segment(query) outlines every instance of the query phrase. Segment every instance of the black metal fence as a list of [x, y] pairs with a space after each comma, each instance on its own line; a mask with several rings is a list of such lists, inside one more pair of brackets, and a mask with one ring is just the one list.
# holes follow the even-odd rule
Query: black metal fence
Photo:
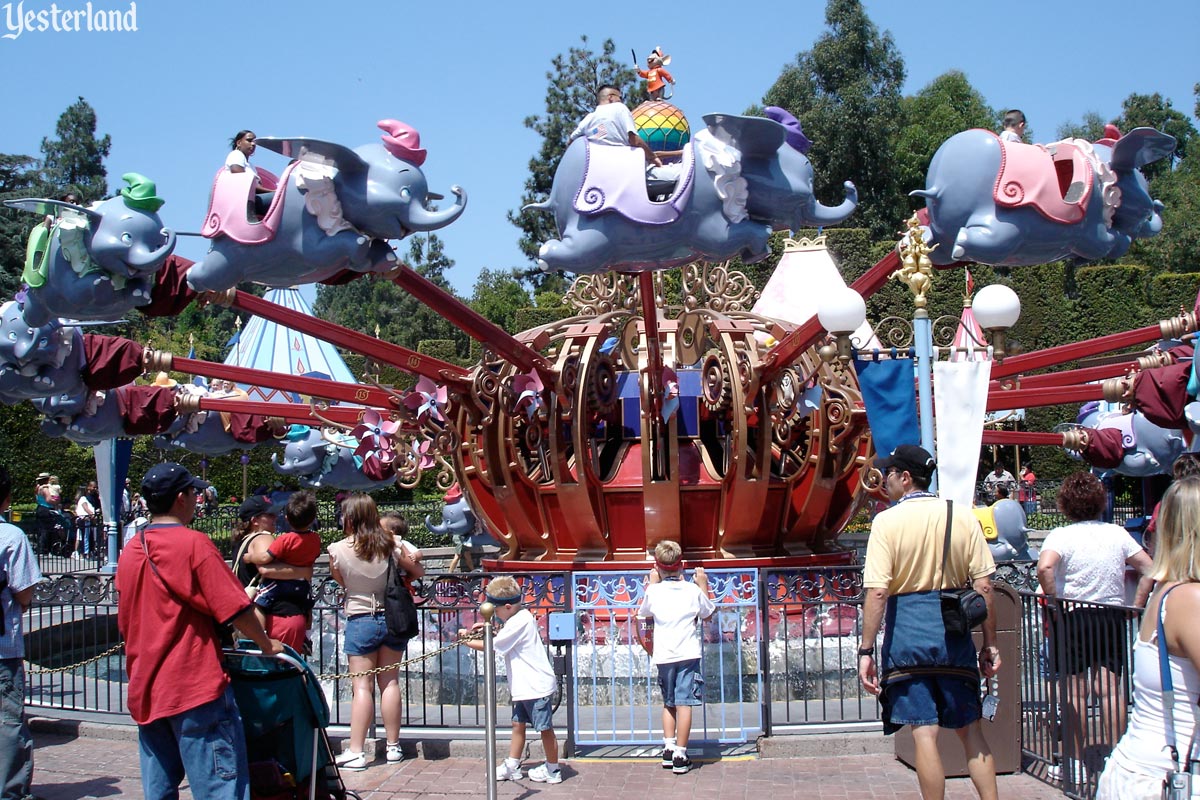
[[1032, 773], [1062, 787], [1065, 794], [1073, 798], [1094, 798], [1096, 786], [1105, 759], [1124, 731], [1132, 698], [1132, 653], [1142, 610], [1123, 606], [1112, 606], [1053, 598], [1022, 591], [1022, 654], [1021, 719], [1023, 752]]

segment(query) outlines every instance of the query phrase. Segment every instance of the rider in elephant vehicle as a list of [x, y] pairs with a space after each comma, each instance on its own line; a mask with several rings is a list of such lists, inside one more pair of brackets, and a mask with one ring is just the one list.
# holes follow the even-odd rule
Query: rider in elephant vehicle
[[678, 165], [665, 166], [647, 142], [639, 136], [632, 114], [624, 104], [620, 88], [606, 84], [597, 90], [597, 108], [580, 122], [569, 137], [568, 144], [578, 138], [585, 137], [593, 143], [614, 146], [627, 146], [642, 149], [645, 153], [648, 181], [668, 182], [668, 186], [649, 190], [652, 197], [670, 193], [678, 176]]

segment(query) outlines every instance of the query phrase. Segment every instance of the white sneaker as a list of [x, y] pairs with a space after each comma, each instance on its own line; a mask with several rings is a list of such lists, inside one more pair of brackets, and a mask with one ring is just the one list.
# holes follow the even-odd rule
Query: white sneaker
[[514, 780], [520, 780], [523, 776], [520, 766], [512, 767], [506, 761], [502, 761], [496, 768], [496, 777], [497, 781]]
[[337, 766], [341, 769], [349, 771], [358, 771], [365, 770], [367, 766], [367, 760], [364, 752], [355, 752], [347, 750], [336, 757], [335, 762]]
[[394, 763], [402, 761], [404, 757], [399, 742], [395, 743], [386, 743], [386, 761], [389, 763]]
[[541, 783], [554, 784], [561, 783], [563, 779], [561, 769], [550, 771], [545, 764], [543, 764], [532, 768], [528, 771], [528, 776], [532, 781]]

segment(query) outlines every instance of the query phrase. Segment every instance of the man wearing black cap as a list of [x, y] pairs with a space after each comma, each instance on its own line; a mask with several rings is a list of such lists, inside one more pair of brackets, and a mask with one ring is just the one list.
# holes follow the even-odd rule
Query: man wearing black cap
[[[885, 733], [891, 734], [905, 725], [912, 725], [919, 785], [924, 798], [943, 798], [945, 787], [944, 771], [937, 744], [939, 726], [954, 729], [964, 746], [969, 773], [981, 800], [993, 800], [997, 795], [994, 761], [982, 734], [979, 672], [990, 678], [1002, 665], [995, 640], [991, 577], [996, 568], [979, 524], [970, 508], [954, 508], [949, 551], [942, 569], [949, 504], [927, 491], [937, 463], [925, 449], [914, 445], [900, 445], [890, 455], [876, 459], [876, 467], [883, 473], [885, 490], [895, 505], [874, 517], [864, 566], [864, 619], [859, 654], [859, 678], [866, 691], [880, 695]], [[941, 609], [941, 589], [962, 587], [969, 580], [987, 602], [988, 616], [982, 627], [984, 647], [976, 654], [970, 634], [952, 634], [945, 629]], [[886, 609], [888, 623], [880, 657], [882, 680], [875, 664], [875, 644]]]
[[126, 644], [129, 712], [138, 725], [143, 792], [148, 797], [174, 796], [185, 774], [196, 797], [241, 799], [249, 797], [247, 757], [242, 725], [222, 659], [216, 623], [230, 623], [267, 653], [280, 653], [283, 647], [264, 632], [244, 591], [211, 541], [202, 533], [186, 527], [195, 515], [197, 491], [208, 487], [179, 464], [162, 463], [147, 472], [140, 488], [154, 521], [130, 540], [120, 558], [116, 579], [119, 594], [118, 623]]

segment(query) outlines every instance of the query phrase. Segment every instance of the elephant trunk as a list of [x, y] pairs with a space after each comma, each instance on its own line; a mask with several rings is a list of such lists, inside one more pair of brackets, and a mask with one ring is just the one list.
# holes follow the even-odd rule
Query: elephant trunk
[[431, 517], [427, 515], [425, 521], [426, 528], [432, 533], [439, 535], [445, 535], [447, 532], [447, 525], [443, 524], [439, 525], [431, 522]]
[[845, 201], [835, 207], [826, 206], [818, 202], [814, 198], [807, 213], [807, 219], [803, 221], [808, 225], [829, 226], [839, 224], [847, 219], [856, 209], [858, 202], [857, 190], [852, 182], [848, 181], [844, 184], [846, 191]]
[[462, 187], [454, 186], [450, 189], [457, 199], [451, 208], [440, 211], [430, 211], [421, 204], [415, 202], [409, 206], [406, 225], [411, 231], [424, 232], [440, 229], [454, 222], [465, 211], [466, 195]]
[[174, 231], [169, 229], [163, 229], [167, 240], [161, 247], [135, 257], [132, 253], [128, 260], [129, 266], [138, 272], [156, 271], [173, 251], [176, 244], [176, 235]]

